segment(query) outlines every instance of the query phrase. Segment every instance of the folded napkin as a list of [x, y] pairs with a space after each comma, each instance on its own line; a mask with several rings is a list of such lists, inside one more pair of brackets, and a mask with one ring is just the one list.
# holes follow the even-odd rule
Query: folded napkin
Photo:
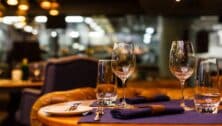
[[149, 97], [139, 96], [131, 98], [126, 98], [126, 102], [129, 104], [136, 104], [143, 103], [154, 102], [165, 101], [169, 101], [170, 100], [169, 96], [161, 94], [162, 95], [158, 95], [151, 97]]
[[148, 106], [147, 106], [143, 108], [126, 109], [115, 109], [111, 110], [111, 113], [113, 118], [124, 119], [130, 119], [144, 117], [159, 115], [176, 114], [183, 113], [184, 111], [184, 109], [182, 107], [178, 106], [173, 106], [167, 107], [163, 105], [150, 105]]

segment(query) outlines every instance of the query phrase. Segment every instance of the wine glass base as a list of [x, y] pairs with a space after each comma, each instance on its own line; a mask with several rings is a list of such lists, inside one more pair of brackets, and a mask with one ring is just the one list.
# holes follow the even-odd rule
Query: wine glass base
[[183, 103], [181, 103], [180, 106], [183, 107], [184, 110], [186, 111], [190, 111], [194, 110], [194, 108], [186, 105]]
[[119, 104], [118, 107], [120, 109], [132, 109], [136, 107], [133, 105], [128, 104], [125, 102], [123, 102]]

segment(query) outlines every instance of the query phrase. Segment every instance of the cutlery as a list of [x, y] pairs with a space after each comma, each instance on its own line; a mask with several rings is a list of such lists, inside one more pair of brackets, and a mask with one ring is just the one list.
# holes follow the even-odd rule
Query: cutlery
[[73, 103], [70, 107], [65, 110], [68, 111], [72, 111], [76, 109], [77, 109], [77, 107], [82, 103]]
[[99, 121], [104, 113], [103, 107], [99, 106], [98, 106], [96, 111], [96, 115], [94, 119], [95, 121]]
[[88, 115], [92, 113], [92, 111], [88, 111], [81, 114], [84, 116]]

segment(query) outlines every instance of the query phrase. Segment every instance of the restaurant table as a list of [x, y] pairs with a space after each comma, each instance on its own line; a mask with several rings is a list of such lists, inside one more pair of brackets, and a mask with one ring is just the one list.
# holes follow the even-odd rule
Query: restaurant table
[[28, 81], [30, 80], [24, 81], [22, 80], [16, 81], [8, 79], [0, 79], [0, 91], [15, 91], [20, 90], [24, 88], [38, 88], [42, 86], [43, 84], [43, 82], [41, 81], [34, 82], [32, 81]]
[[[222, 124], [165, 124], [159, 123], [153, 124], [145, 124], [127, 123], [128, 124], [120, 123], [80, 123], [79, 125], [78, 120], [79, 120], [81, 116], [76, 115], [70, 116], [50, 116], [45, 112], [41, 109], [38, 112], [38, 120], [40, 120], [44, 125], [49, 126], [130, 126], [134, 125], [151, 126], [169, 126], [173, 125], [182, 126], [188, 126], [186, 125], [193, 126], [222, 126]], [[92, 101], [84, 101], [84, 103], [82, 104], [88, 105], [92, 103]], [[64, 103], [59, 103], [62, 104]]]
[[7, 106], [7, 110], [8, 116], [5, 120], [12, 120], [7, 118], [13, 118], [14, 120], [16, 111], [18, 108], [20, 103], [21, 97], [21, 91], [25, 88], [42, 88], [40, 87], [44, 84], [43, 83], [42, 81], [35, 82], [27, 80], [25, 81], [22, 80], [16, 81], [8, 79], [0, 79], [0, 90], [1, 92], [5, 92], [9, 93], [9, 101]]

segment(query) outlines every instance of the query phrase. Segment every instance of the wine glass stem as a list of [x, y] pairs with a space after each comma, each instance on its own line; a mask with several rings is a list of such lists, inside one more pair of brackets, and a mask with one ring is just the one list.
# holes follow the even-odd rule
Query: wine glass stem
[[181, 106], [184, 107], [185, 107], [185, 101], [184, 94], [184, 90], [185, 80], [180, 80], [181, 86]]
[[126, 79], [122, 79], [122, 83], [123, 87], [122, 90], [123, 88], [123, 98], [121, 103], [123, 107], [126, 106], [127, 102], [126, 104], [126, 94], [125, 90], [126, 86]]

